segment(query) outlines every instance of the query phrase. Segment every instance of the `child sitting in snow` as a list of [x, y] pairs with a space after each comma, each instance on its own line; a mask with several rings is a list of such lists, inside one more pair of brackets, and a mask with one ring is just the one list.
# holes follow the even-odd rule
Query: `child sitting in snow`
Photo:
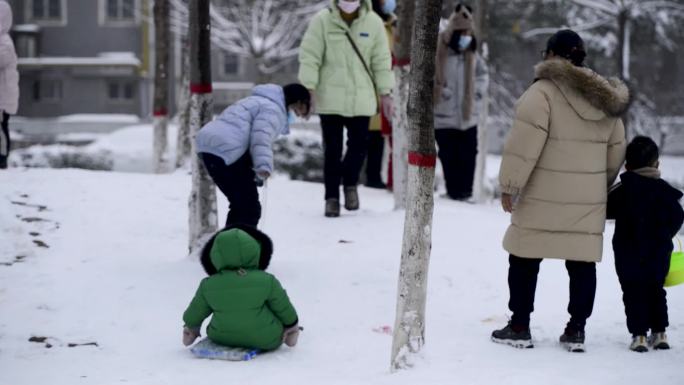
[[[670, 257], [673, 249], [672, 240], [680, 228], [684, 219], [684, 213], [678, 201], [682, 197], [682, 193], [660, 178], [658, 155], [658, 147], [650, 138], [638, 136], [627, 146], [625, 167], [627, 171], [620, 176], [621, 182], [608, 193], [607, 218], [616, 220], [613, 241], [616, 269], [622, 289], [628, 330], [634, 336], [629, 349], [638, 352], [647, 352], [649, 344], [653, 349], [669, 349], [665, 330], [668, 325], [666, 294], [663, 285], [669, 269]], [[651, 336], [647, 339], [646, 334], [650, 328]]]
[[232, 347], [243, 347], [265, 351], [277, 349], [283, 342], [290, 346], [295, 346], [299, 333], [298, 316], [285, 291], [278, 280], [272, 275], [264, 271], [270, 262], [272, 250], [272, 243], [267, 235], [250, 226], [236, 225], [222, 230], [209, 241], [202, 252], [202, 265], [210, 276], [202, 280], [192, 301], [184, 313], [183, 344], [187, 346], [193, 343], [200, 334], [201, 323], [213, 312], [213, 316], [207, 328], [208, 338], [215, 343]]

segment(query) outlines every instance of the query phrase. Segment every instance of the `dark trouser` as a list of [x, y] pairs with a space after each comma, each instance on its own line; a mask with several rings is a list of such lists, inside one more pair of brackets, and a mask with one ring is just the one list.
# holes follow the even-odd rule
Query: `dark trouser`
[[366, 184], [377, 184], [382, 183], [381, 171], [382, 167], [382, 162], [385, 142], [381, 131], [377, 131], [369, 131], [368, 148], [368, 152], [366, 162]]
[[[339, 198], [339, 187], [341, 183], [345, 186], [357, 186], [360, 172], [366, 155], [368, 144], [368, 129], [370, 117], [343, 117], [339, 115], [320, 115], [323, 136], [324, 160], [325, 199]], [[343, 131], [345, 126], [347, 130], [347, 151], [342, 160], [343, 140]]]
[[10, 147], [11, 145], [10, 140], [9, 129], [8, 124], [10, 115], [2, 111], [2, 117], [0, 135], [1, 136], [0, 141], [0, 168], [7, 168], [7, 159], [9, 156]]
[[252, 164], [251, 155], [248, 151], [234, 163], [227, 165], [221, 157], [206, 153], [201, 153], [200, 156], [209, 174], [216, 185], [229, 201], [229, 210], [226, 222], [226, 226], [233, 224], [244, 224], [251, 225], [256, 227], [261, 216], [261, 208]]
[[627, 328], [632, 335], [646, 335], [649, 328], [653, 333], [664, 332], [669, 325], [667, 309], [666, 292], [663, 286], [664, 281], [646, 279], [630, 280], [619, 280], [623, 291], [623, 299], [627, 321]]
[[[530, 316], [535, 307], [533, 307], [538, 273], [541, 259], [529, 259], [510, 255], [508, 279], [510, 294], [509, 308], [513, 313], [510, 321], [514, 325], [529, 328]], [[596, 276], [595, 263], [591, 262], [566, 261], [566, 266], [570, 279], [570, 296], [568, 310], [571, 317], [567, 326], [577, 330], [583, 331], [587, 320], [592, 312], [596, 289]]]
[[472, 194], [472, 190], [476, 160], [477, 150], [477, 127], [475, 126], [464, 131], [456, 129], [439, 129], [435, 130], [435, 136], [438, 147], [438, 156], [442, 164], [446, 185], [447, 193], [451, 199], [468, 199]]

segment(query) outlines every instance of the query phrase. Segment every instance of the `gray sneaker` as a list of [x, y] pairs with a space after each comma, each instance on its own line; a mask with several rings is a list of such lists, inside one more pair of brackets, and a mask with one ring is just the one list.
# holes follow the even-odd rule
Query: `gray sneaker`
[[345, 186], [344, 189], [345, 204], [344, 205], [346, 210], [353, 211], [359, 209], [359, 198], [357, 188], [356, 186]]
[[340, 215], [340, 206], [339, 199], [333, 198], [331, 198], [326, 200], [325, 207], [325, 216], [328, 217], [339, 217]]
[[648, 351], [647, 337], [644, 335], [635, 335], [637, 336], [633, 336], [632, 342], [630, 345], [629, 349], [633, 351], [641, 353], [645, 352], [649, 352]]
[[666, 350], [671, 348], [667, 340], [667, 336], [665, 332], [656, 332], [658, 333], [653, 333], [649, 336], [648, 343], [653, 349], [658, 350]]
[[501, 329], [493, 331], [491, 337], [493, 342], [509, 345], [518, 348], [533, 348], [531, 334], [529, 329], [530, 328], [516, 332], [509, 321], [508, 325]]

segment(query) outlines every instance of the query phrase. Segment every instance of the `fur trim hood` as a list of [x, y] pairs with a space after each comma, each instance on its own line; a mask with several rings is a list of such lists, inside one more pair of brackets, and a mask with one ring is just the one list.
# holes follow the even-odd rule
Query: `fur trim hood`
[[548, 79], [555, 83], [575, 110], [584, 118], [590, 120], [602, 120], [606, 115], [615, 117], [620, 116], [628, 109], [630, 102], [630, 93], [628, 88], [620, 79], [612, 77], [607, 79], [585, 67], [578, 67], [565, 60], [559, 59], [552, 59], [541, 62], [535, 66], [535, 74], [537, 79]]
[[217, 236], [221, 233], [233, 229], [239, 229], [247, 233], [259, 243], [260, 247], [260, 254], [258, 264], [258, 270], [266, 270], [270, 262], [273, 251], [273, 245], [271, 240], [266, 234], [251, 226], [247, 225], [235, 224], [237, 225], [231, 225], [218, 231], [204, 246], [201, 253], [200, 261], [206, 273], [211, 276], [217, 273], [217, 269], [211, 259], [211, 251]]

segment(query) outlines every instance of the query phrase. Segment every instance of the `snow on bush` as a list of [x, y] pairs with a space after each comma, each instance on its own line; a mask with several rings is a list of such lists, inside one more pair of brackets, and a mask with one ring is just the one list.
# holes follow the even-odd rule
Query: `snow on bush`
[[288, 174], [292, 180], [314, 181], [319, 182], [323, 181], [323, 150], [322, 141], [319, 135], [313, 132], [301, 131], [294, 131], [289, 135], [279, 140], [274, 143], [274, 161], [276, 170]]
[[109, 171], [113, 169], [114, 164], [112, 155], [110, 151], [104, 149], [96, 150], [90, 150], [86, 147], [63, 145], [39, 145], [11, 152], [10, 164], [13, 167], [46, 168], [75, 168], [93, 170], [104, 170]]

